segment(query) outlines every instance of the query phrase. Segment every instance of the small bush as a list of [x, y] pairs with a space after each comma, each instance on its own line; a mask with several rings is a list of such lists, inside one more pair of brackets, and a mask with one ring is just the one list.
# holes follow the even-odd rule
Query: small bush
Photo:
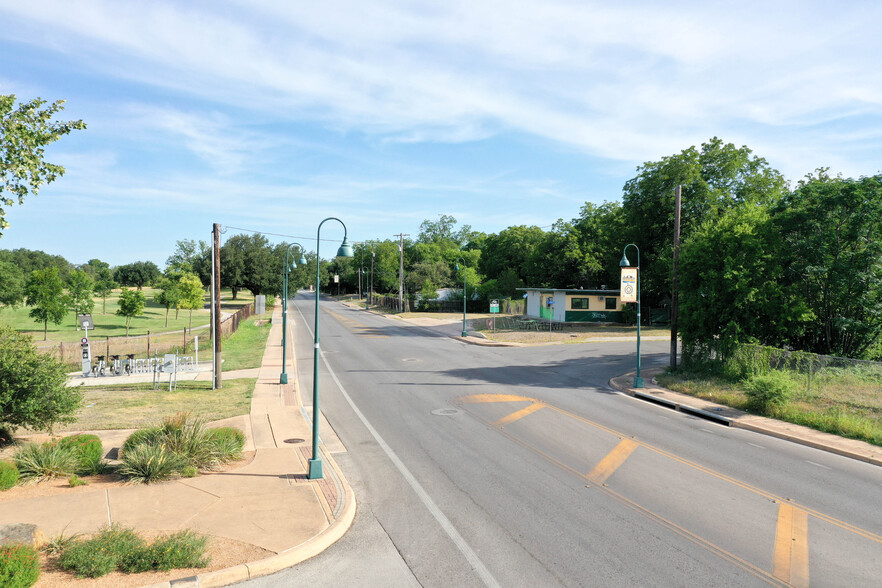
[[130, 554], [121, 562], [120, 569], [126, 572], [135, 573], [153, 570], [166, 571], [177, 568], [204, 567], [208, 565], [208, 559], [205, 555], [207, 539], [188, 530], [168, 536], [159, 538], [150, 546]]
[[87, 482], [75, 474], [69, 478], [69, 486], [74, 487], [82, 486], [87, 484]]
[[98, 436], [90, 434], [79, 434], [59, 439], [59, 444], [71, 447], [77, 456], [78, 464], [77, 474], [88, 475], [103, 473], [105, 469], [106, 465], [103, 459], [104, 452], [102, 442]]
[[61, 534], [48, 540], [46, 544], [41, 548], [44, 552], [52, 554], [59, 554], [61, 553], [70, 546], [79, 538], [79, 534], [75, 534], [70, 536], [66, 536], [63, 529]]
[[184, 467], [181, 471], [181, 476], [187, 478], [192, 478], [198, 476], [198, 469], [193, 466], [189, 465]]
[[207, 430], [207, 441], [213, 448], [216, 455], [216, 459], [220, 462], [226, 462], [233, 461], [239, 458], [244, 447], [245, 441], [244, 433], [237, 429], [230, 427], [222, 427]]
[[162, 430], [158, 427], [148, 427], [150, 428], [141, 429], [134, 431], [123, 444], [119, 453], [121, 459], [126, 453], [138, 445], [147, 444], [157, 444], [162, 436]]
[[144, 549], [145, 545], [144, 540], [132, 530], [116, 525], [104, 528], [94, 537], [90, 539], [71, 543], [62, 553], [59, 559], [59, 564], [63, 569], [74, 571], [77, 576], [96, 578], [116, 570], [122, 561], [132, 553]]
[[0, 546], [0, 586], [7, 588], [27, 588], [33, 585], [39, 577], [40, 565], [37, 553], [32, 547], [19, 544], [9, 544]]
[[188, 465], [187, 459], [182, 456], [167, 450], [163, 445], [142, 444], [130, 449], [123, 455], [121, 464], [117, 470], [119, 474], [133, 482], [146, 484], [170, 479], [180, 474], [184, 467]]
[[0, 462], [0, 491], [7, 490], [11, 488], [17, 484], [19, 479], [19, 470], [13, 463], [7, 462]]
[[767, 414], [787, 404], [793, 393], [796, 386], [790, 375], [786, 372], [780, 371], [774, 371], [767, 374], [752, 376], [745, 381], [744, 388], [749, 400], [749, 407], [756, 411]]
[[22, 479], [36, 482], [57, 477], [65, 477], [74, 473], [78, 466], [78, 459], [73, 447], [55, 442], [50, 442], [39, 445], [32, 443], [23, 446], [15, 456], [14, 460]]

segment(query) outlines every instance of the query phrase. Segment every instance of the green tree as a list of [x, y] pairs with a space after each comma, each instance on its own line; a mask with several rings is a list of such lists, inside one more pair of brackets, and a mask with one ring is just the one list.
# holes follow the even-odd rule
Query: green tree
[[112, 293], [113, 289], [118, 288], [119, 284], [113, 279], [113, 272], [109, 267], [98, 267], [95, 271], [94, 294], [102, 299], [102, 314], [106, 314], [106, 298]]
[[57, 101], [45, 108], [46, 101], [38, 98], [15, 105], [16, 97], [12, 95], [0, 95], [0, 205], [0, 236], [8, 224], [3, 206], [11, 206], [16, 202], [23, 204], [25, 197], [32, 194], [36, 196], [41, 186], [50, 183], [65, 173], [63, 166], [44, 161], [44, 148], [75, 129], [85, 129], [86, 125], [81, 120], [61, 122], [53, 120], [54, 116], [63, 109], [64, 100]]
[[817, 317], [810, 327], [793, 337], [791, 344], [797, 348], [818, 353], [861, 358], [874, 346], [882, 334], [882, 175], [852, 179], [830, 177], [824, 169], [800, 182], [797, 188], [774, 209], [774, 222], [784, 239], [781, 253], [787, 260], [783, 279]]
[[178, 306], [183, 309], [189, 310], [189, 324], [188, 328], [192, 328], [192, 310], [204, 308], [204, 292], [202, 284], [198, 276], [192, 273], [184, 273], [181, 277], [178, 283], [179, 298], [178, 299]]
[[14, 307], [21, 303], [24, 298], [25, 292], [25, 281], [23, 273], [16, 265], [0, 260], [0, 306]]
[[535, 226], [529, 226], [520, 225], [509, 227], [496, 234], [487, 236], [482, 246], [479, 266], [479, 270], [489, 278], [498, 279], [506, 270], [511, 269], [522, 279], [526, 279], [528, 275], [528, 262], [535, 250], [545, 237], [545, 231]]
[[414, 264], [406, 273], [406, 280], [408, 287], [411, 292], [420, 291], [424, 290], [426, 284], [431, 284], [430, 290], [435, 290], [439, 285], [445, 287], [452, 284], [452, 273], [447, 262], [440, 260], [434, 262], [418, 263]]
[[146, 306], [146, 300], [143, 292], [136, 290], [130, 290], [127, 288], [122, 288], [119, 297], [118, 309], [116, 312], [117, 315], [124, 316], [126, 320], [126, 335], [128, 337], [131, 319], [141, 314]]
[[67, 300], [69, 308], [74, 312], [75, 320], [77, 314], [82, 314], [91, 313], [94, 308], [94, 282], [91, 276], [85, 270], [75, 270], [69, 274], [67, 282], [68, 290]]
[[74, 415], [82, 403], [82, 392], [79, 387], [66, 387], [66, 367], [53, 357], [39, 353], [35, 348], [31, 337], [19, 333], [8, 327], [0, 326], [0, 422], [13, 429], [20, 426], [35, 430], [51, 430], [55, 424], [75, 421]]
[[672, 261], [674, 214], [674, 189], [679, 184], [683, 185], [682, 199], [681, 237], [684, 241], [701, 222], [714, 219], [736, 205], [749, 202], [757, 206], [769, 206], [777, 202], [786, 192], [786, 182], [779, 172], [770, 167], [764, 159], [753, 155], [747, 146], [738, 147], [714, 137], [698, 149], [693, 146], [676, 155], [664, 157], [659, 161], [645, 163], [637, 168], [637, 176], [627, 182], [623, 188], [622, 227], [618, 245], [613, 249], [619, 254], [627, 243], [635, 243], [641, 251], [641, 292], [644, 304], [650, 306], [657, 305], [670, 294]]
[[26, 304], [33, 307], [28, 315], [36, 321], [44, 323], [44, 342], [48, 337], [48, 321], [59, 325], [66, 314], [67, 306], [67, 298], [64, 294], [64, 284], [58, 274], [58, 269], [54, 267], [50, 267], [40, 270], [36, 270], [31, 273], [26, 285]]
[[158, 290], [153, 297], [154, 301], [166, 308], [165, 319], [165, 327], [168, 327], [169, 314], [171, 307], [178, 305], [180, 298], [180, 290], [179, 286], [180, 274], [167, 271], [165, 275], [161, 277], [156, 281], [155, 285]]
[[167, 268], [182, 272], [192, 272], [199, 277], [205, 287], [211, 284], [211, 252], [209, 244], [204, 240], [197, 241], [189, 239], [177, 240], [175, 250], [166, 262]]
[[239, 289], [248, 289], [252, 294], [257, 295], [263, 293], [276, 293], [280, 277], [280, 263], [266, 237], [258, 233], [247, 235], [241, 234], [230, 237], [221, 248], [221, 286], [232, 288], [234, 300]]
[[126, 286], [135, 286], [140, 291], [145, 285], [149, 285], [161, 276], [161, 272], [156, 264], [150, 261], [140, 261], [116, 267], [113, 273], [113, 279], [120, 284]]

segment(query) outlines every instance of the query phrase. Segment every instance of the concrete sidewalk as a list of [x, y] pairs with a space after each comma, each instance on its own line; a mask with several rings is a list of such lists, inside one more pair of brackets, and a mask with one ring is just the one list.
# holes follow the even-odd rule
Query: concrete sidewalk
[[[241, 427], [246, 435], [246, 450], [256, 450], [254, 461], [235, 470], [150, 485], [128, 486], [4, 502], [0, 502], [0, 524], [31, 523], [41, 528], [47, 538], [78, 533], [90, 533], [109, 523], [118, 523], [143, 531], [172, 531], [187, 529], [253, 544], [277, 554], [269, 558], [192, 577], [193, 586], [220, 586], [279, 571], [320, 553], [345, 534], [355, 517], [355, 496], [327, 449], [343, 449], [326, 420], [322, 419], [324, 480], [307, 480], [308, 460], [311, 456], [311, 425], [300, 405], [296, 382], [296, 368], [291, 356], [288, 364], [295, 383], [279, 385], [282, 358], [280, 308], [277, 307], [253, 397], [250, 415], [228, 419], [223, 423]], [[132, 585], [138, 585], [138, 575], [132, 575]], [[293, 356], [293, 344], [288, 343], [289, 354]], [[169, 581], [155, 586], [170, 586]]]
[[641, 399], [707, 419], [729, 426], [746, 429], [797, 443], [882, 467], [882, 448], [865, 442], [849, 439], [778, 420], [750, 414], [736, 409], [663, 388], [655, 382], [654, 377], [664, 370], [660, 368], [653, 368], [642, 372], [645, 381], [644, 388], [633, 388], [634, 372], [611, 379], [610, 384], [613, 388]]

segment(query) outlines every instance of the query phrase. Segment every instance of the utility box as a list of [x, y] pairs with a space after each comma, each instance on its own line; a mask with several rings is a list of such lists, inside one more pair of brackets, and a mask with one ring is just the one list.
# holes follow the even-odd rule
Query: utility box
[[91, 370], [91, 354], [90, 345], [87, 338], [85, 337], [81, 339], [82, 359], [82, 364], [83, 376], [86, 377], [90, 374]]
[[255, 308], [255, 315], [263, 315], [266, 311], [266, 299], [265, 295], [257, 295], [254, 302]]

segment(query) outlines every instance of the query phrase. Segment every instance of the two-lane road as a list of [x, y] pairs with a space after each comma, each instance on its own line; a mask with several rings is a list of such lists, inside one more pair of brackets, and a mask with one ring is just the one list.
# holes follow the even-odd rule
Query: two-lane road
[[[625, 342], [510, 348], [473, 346], [406, 323], [323, 300], [321, 321], [321, 407], [347, 451], [334, 454], [357, 493], [360, 511], [350, 533], [321, 556], [274, 576], [246, 583], [255, 586], [279, 586], [306, 582], [323, 586], [549, 586], [554, 585], [653, 586], [770, 585], [877, 586], [882, 575], [882, 471], [876, 467], [659, 408], [611, 391], [606, 382], [634, 366], [634, 342]], [[312, 386], [312, 324], [314, 297], [303, 294], [293, 304], [299, 385], [308, 405]], [[666, 342], [645, 342], [644, 366], [665, 363]]]

